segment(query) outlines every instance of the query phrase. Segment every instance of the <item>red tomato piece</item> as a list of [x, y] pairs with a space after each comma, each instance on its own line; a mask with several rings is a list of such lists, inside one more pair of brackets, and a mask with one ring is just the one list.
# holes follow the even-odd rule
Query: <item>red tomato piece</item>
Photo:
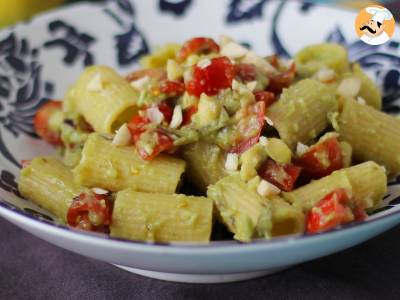
[[197, 107], [193, 105], [188, 107], [184, 110], [183, 115], [182, 125], [186, 125], [190, 123], [193, 115], [197, 112]]
[[151, 123], [149, 119], [147, 117], [143, 117], [139, 115], [135, 115], [137, 116], [134, 116], [130, 123], [128, 124], [128, 128], [135, 143], [139, 140], [141, 135], [146, 129], [146, 125]]
[[234, 69], [235, 79], [236, 79], [240, 81], [248, 82], [256, 80], [257, 74], [257, 70], [255, 65], [254, 64], [250, 64], [240, 63], [241, 64], [236, 64], [234, 65]]
[[267, 91], [258, 91], [253, 93], [257, 102], [261, 101], [264, 102], [266, 107], [268, 107], [277, 100], [274, 93]]
[[282, 190], [287, 192], [293, 189], [296, 181], [300, 174], [301, 168], [293, 164], [288, 164], [282, 165], [269, 158], [260, 168], [258, 171], [259, 176], [269, 182], [273, 184]]
[[267, 59], [272, 66], [277, 69], [279, 68], [279, 58], [277, 54], [276, 54], [269, 56]]
[[309, 150], [298, 159], [296, 160], [296, 164], [300, 166], [304, 169], [305, 173], [314, 179], [317, 179], [326, 176], [330, 174], [334, 171], [343, 168], [343, 159], [340, 144], [336, 138], [330, 138], [320, 143], [318, 143], [309, 148]]
[[234, 117], [239, 120], [236, 126], [235, 131], [238, 135], [235, 145], [230, 151], [231, 152], [240, 154], [246, 151], [253, 145], [258, 142], [260, 135], [265, 123], [264, 115], [265, 115], [265, 102], [256, 102], [256, 103], [238, 111]]
[[34, 119], [34, 127], [37, 134], [44, 140], [51, 144], [56, 145], [62, 145], [61, 137], [59, 132], [55, 132], [51, 129], [49, 125], [49, 121], [52, 115], [58, 111], [62, 111], [62, 102], [50, 100], [42, 106], [40, 108], [36, 113]]
[[210, 38], [201, 37], [197, 37], [191, 39], [184, 43], [178, 54], [178, 58], [182, 61], [184, 61], [189, 55], [194, 54], [208, 54], [213, 52], [217, 52], [221, 51], [219, 46], [214, 40]]
[[190, 95], [193, 95], [199, 97], [203, 92], [210, 96], [215, 95], [221, 90], [227, 88], [231, 88], [234, 75], [234, 68], [230, 61], [228, 57], [220, 57], [211, 59], [211, 63], [207, 67], [203, 68], [198, 67], [197, 65], [193, 66], [193, 79], [188, 82], [186, 86], [186, 89]]
[[350, 200], [345, 190], [343, 189], [337, 189], [326, 196], [317, 203], [310, 211], [307, 216], [307, 220], [306, 229], [308, 233], [315, 233], [328, 230], [340, 225], [350, 222], [354, 220], [354, 216], [351, 210], [348, 205]]
[[168, 134], [164, 133], [161, 129], [157, 129], [154, 134], [155, 134], [155, 138], [157, 138], [157, 143], [152, 152], [148, 153], [145, 149], [139, 147], [137, 143], [136, 144], [136, 148], [141, 158], [148, 161], [153, 159], [159, 154], [162, 152], [170, 150], [173, 148], [173, 140]]
[[30, 160], [21, 160], [22, 169], [23, 168], [24, 168], [28, 167], [31, 162]]
[[90, 231], [103, 232], [108, 232], [108, 227], [111, 223], [112, 215], [112, 203], [110, 199], [108, 194], [104, 195], [99, 195], [92, 193], [81, 193], [80, 195], [74, 198], [68, 210], [67, 215], [67, 221], [70, 226]]
[[158, 106], [158, 107], [160, 111], [164, 116], [164, 120], [169, 124], [172, 118], [173, 112], [173, 110], [169, 104], [165, 101], [162, 101]]
[[180, 95], [184, 93], [185, 91], [185, 87], [184, 83], [177, 81], [173, 81], [168, 80], [161, 82], [160, 88], [160, 92], [165, 94], [169, 97], [175, 97]]
[[295, 76], [296, 70], [295, 64], [293, 63], [289, 69], [279, 74], [270, 76], [269, 79], [269, 83], [267, 89], [267, 91], [273, 92], [275, 94], [279, 94], [282, 92], [283, 88], [287, 88], [292, 82]]

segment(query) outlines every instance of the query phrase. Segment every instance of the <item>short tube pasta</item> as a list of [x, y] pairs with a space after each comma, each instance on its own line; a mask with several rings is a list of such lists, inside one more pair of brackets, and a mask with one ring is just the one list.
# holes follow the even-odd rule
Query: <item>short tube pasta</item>
[[20, 192], [22, 196], [33, 201], [33, 202], [47, 210], [59, 218], [61, 221], [66, 222], [67, 211], [74, 197], [78, 196], [82, 190], [82, 188], [74, 182], [72, 172], [57, 159], [50, 157], [37, 157], [32, 160], [27, 167], [22, 170], [18, 186]]
[[160, 155], [151, 161], [143, 161], [138, 155], [135, 148], [132, 146], [117, 147], [112, 145], [110, 141], [95, 133], [90, 135], [84, 146], [81, 159], [78, 165], [73, 171], [76, 181], [83, 186], [93, 187], [97, 187], [116, 192], [127, 188], [131, 188], [138, 191], [165, 193], [170, 194], [175, 192], [185, 169], [185, 161], [166, 155]]
[[187, 164], [187, 175], [190, 181], [200, 190], [205, 192], [208, 185], [216, 183], [220, 179], [227, 175], [225, 168], [226, 154], [222, 149], [217, 146], [204, 141], [198, 141], [198, 142], [188, 145], [183, 148], [183, 157]]
[[205, 243], [209, 242], [212, 228], [213, 204], [211, 200], [204, 197], [197, 197], [173, 194], [169, 195], [137, 192], [131, 189], [127, 189], [118, 193], [115, 201], [112, 219], [114, 219], [110, 228], [110, 236], [135, 240], [159, 242], [201, 242]]
[[130, 120], [136, 111], [135, 104], [138, 94], [133, 87], [131, 87], [127, 81], [110, 68], [103, 66], [93, 66], [86, 69], [82, 74], [74, 86], [68, 91], [65, 107], [68, 110], [82, 114], [88, 123], [90, 123], [96, 132], [103, 133], [112, 133], [124, 123]]
[[277, 130], [282, 140], [293, 150], [296, 146], [298, 142], [306, 143], [313, 139], [325, 129], [328, 125], [328, 114], [338, 110], [337, 102], [334, 94], [324, 84], [312, 79], [306, 79], [300, 81], [283, 91], [280, 100], [273, 104], [267, 111], [266, 116], [271, 120], [273, 125]]
[[343, 106], [343, 110], [339, 117], [339, 131], [341, 139], [349, 143], [352, 146], [354, 158], [359, 161], [365, 161], [372, 160], [382, 165], [387, 169], [389, 176], [395, 176], [400, 174], [400, 138], [399, 134], [400, 130], [400, 120], [377, 110], [367, 105], [360, 104], [352, 99], [345, 99]]

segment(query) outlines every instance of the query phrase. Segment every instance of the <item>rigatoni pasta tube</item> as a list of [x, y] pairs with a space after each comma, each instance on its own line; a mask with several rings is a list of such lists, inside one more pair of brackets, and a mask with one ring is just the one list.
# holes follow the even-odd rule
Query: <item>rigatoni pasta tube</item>
[[306, 143], [314, 138], [324, 130], [328, 124], [328, 114], [338, 110], [338, 105], [334, 93], [327, 88], [324, 84], [312, 79], [305, 79], [291, 86], [282, 93], [281, 98], [270, 107], [267, 111], [266, 116], [271, 120], [273, 125], [277, 130], [282, 140], [293, 150], [296, 146], [298, 142]]
[[290, 192], [286, 192], [282, 193], [283, 197], [292, 204], [296, 207], [301, 208], [305, 213], [309, 210], [326, 195], [335, 190], [340, 188], [345, 189], [348, 195], [351, 196], [353, 195], [353, 189], [350, 181], [348, 177], [345, 172], [336, 171], [330, 175], [322, 178], [318, 180], [313, 181], [308, 184], [294, 190]]
[[79, 185], [75, 184], [72, 173], [68, 168], [55, 158], [49, 157], [37, 157], [32, 160], [27, 167], [22, 170], [18, 184], [19, 190], [22, 196], [32, 201], [50, 212], [65, 222], [68, 209], [74, 197], [80, 194], [81, 190], [82, 190]]
[[109, 67], [101, 66], [93, 66], [86, 69], [79, 78], [74, 87], [68, 91], [65, 107], [68, 110], [77, 112], [83, 115], [86, 121], [90, 123], [96, 132], [103, 133], [112, 133], [124, 123], [130, 120], [136, 111], [135, 104], [138, 95], [134, 88], [130, 86], [128, 82]]
[[210, 238], [212, 226], [213, 206], [212, 200], [202, 197], [197, 197], [173, 194], [169, 195], [137, 192], [131, 189], [127, 189], [118, 193], [115, 201], [110, 230], [110, 235], [116, 237], [136, 240], [162, 242], [208, 242]]
[[160, 155], [151, 161], [143, 161], [138, 155], [134, 146], [127, 146], [119, 147], [111, 145], [111, 141], [104, 138], [100, 134], [93, 133], [89, 137], [84, 146], [79, 164], [73, 171], [76, 181], [83, 186], [93, 187], [97, 187], [112, 191], [119, 191], [127, 188], [131, 188], [138, 191], [148, 192], [171, 193], [175, 192], [185, 169], [185, 161], [166, 155]]
[[187, 163], [187, 171], [186, 173], [190, 181], [198, 187], [201, 191], [205, 192], [208, 185], [213, 184], [228, 174], [225, 169], [226, 153], [216, 145], [211, 144], [204, 141], [200, 141], [195, 143], [188, 145], [183, 148], [183, 157]]
[[362, 208], [369, 209], [378, 207], [387, 191], [387, 177], [384, 169], [375, 163], [371, 161], [353, 166], [352, 167], [340, 170], [339, 172], [345, 172], [349, 179], [353, 189], [353, 195], [355, 199], [360, 205]]
[[351, 99], [345, 99], [342, 112], [339, 117], [339, 131], [341, 139], [349, 143], [352, 146], [354, 158], [359, 161], [367, 161], [371, 160], [385, 166], [390, 176], [395, 176], [400, 174], [400, 120], [377, 110], [367, 105], [363, 105]]
[[305, 218], [304, 214], [300, 208], [292, 206], [279, 196], [275, 196], [275, 197], [265, 200], [270, 202], [272, 211], [272, 226], [271, 235], [274, 236], [288, 235], [290, 234], [303, 233], [305, 225]]
[[234, 233], [234, 238], [241, 241], [248, 242], [254, 237], [270, 237], [272, 225], [271, 217], [271, 207], [269, 203], [264, 201], [259, 194], [249, 189], [241, 179], [239, 174], [235, 173], [220, 180], [215, 184], [208, 187], [207, 196], [213, 199], [221, 220], [227, 226], [230, 231]]

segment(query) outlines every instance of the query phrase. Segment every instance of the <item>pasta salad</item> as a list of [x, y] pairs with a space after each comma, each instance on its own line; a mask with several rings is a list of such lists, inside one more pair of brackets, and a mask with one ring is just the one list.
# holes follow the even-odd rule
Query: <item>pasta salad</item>
[[107, 233], [114, 237], [133, 240], [159, 242], [209, 242], [215, 229], [222, 223], [234, 239], [245, 243], [257, 238], [269, 239], [281, 235], [323, 232], [351, 222], [362, 221], [381, 204], [387, 189], [387, 178], [400, 174], [400, 120], [381, 112], [381, 92], [357, 63], [349, 62], [346, 49], [339, 45], [326, 43], [308, 46], [297, 53], [293, 59], [287, 60], [274, 55], [263, 57], [223, 35], [218, 42], [210, 38], [196, 36], [182, 45], [168, 44], [141, 59], [142, 68], [123, 77], [107, 66], [96, 65], [86, 68], [61, 101], [49, 101], [37, 111], [34, 121], [36, 132], [42, 139], [56, 147], [61, 155], [40, 157], [24, 161], [19, 181], [20, 194], [48, 210], [62, 222], [78, 229]]

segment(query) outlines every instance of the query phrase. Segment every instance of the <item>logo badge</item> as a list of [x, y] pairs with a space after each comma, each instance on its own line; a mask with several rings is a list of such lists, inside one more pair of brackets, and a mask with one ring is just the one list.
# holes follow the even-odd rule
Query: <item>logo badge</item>
[[393, 34], [395, 29], [395, 21], [393, 15], [387, 8], [377, 5], [371, 5], [362, 9], [359, 13], [356, 19], [355, 24], [355, 29], [357, 34], [362, 41], [370, 45], [381, 45], [389, 41]]

